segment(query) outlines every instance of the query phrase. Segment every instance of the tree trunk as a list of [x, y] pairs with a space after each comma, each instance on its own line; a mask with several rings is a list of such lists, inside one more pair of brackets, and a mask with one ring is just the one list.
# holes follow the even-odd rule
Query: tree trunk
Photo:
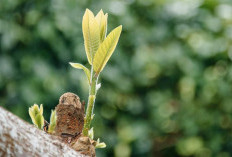
[[60, 142], [58, 137], [50, 135], [46, 133], [27, 123], [11, 113], [0, 107], [0, 157], [10, 156], [15, 157], [13, 156], [22, 157], [53, 157], [57, 156], [72, 157], [87, 157], [74, 150], [64, 143]]

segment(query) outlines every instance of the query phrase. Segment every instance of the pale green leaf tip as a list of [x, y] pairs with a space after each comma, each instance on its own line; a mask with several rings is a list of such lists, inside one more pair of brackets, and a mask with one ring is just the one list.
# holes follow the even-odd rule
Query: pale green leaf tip
[[50, 124], [48, 129], [48, 133], [53, 133], [54, 131], [55, 130], [57, 117], [56, 112], [55, 110], [52, 110], [50, 118]]
[[103, 142], [99, 143], [94, 147], [97, 148], [105, 148], [106, 146], [107, 145]]
[[101, 87], [101, 83], [98, 83], [96, 86], [96, 90], [99, 90]]
[[91, 116], [91, 120], [93, 120], [95, 115], [96, 114], [92, 114]]
[[69, 62], [69, 63], [72, 67], [74, 63], [73, 62]]
[[41, 103], [40, 107], [39, 111], [40, 109], [40, 114], [43, 115], [43, 105]]
[[122, 25], [121, 25], [117, 27], [120, 28], [118, 29], [122, 30]]
[[41, 103], [40, 108], [39, 108], [37, 104], [32, 105], [34, 106], [29, 107], [29, 114], [31, 119], [33, 123], [37, 128], [42, 129], [44, 124], [43, 110], [43, 106]]
[[90, 139], [91, 138], [93, 141], [94, 135], [93, 127], [88, 131], [88, 135]]
[[104, 13], [102, 9], [99, 9], [101, 10], [97, 13], [103, 13], [104, 16]]
[[95, 148], [105, 148], [106, 146], [107, 145], [103, 142], [100, 143], [100, 139], [98, 138], [96, 142]]
[[53, 109], [51, 115], [50, 119], [50, 123], [55, 123], [56, 121], [56, 111], [54, 110]]
[[89, 9], [87, 7], [85, 13], [92, 14], [94, 13]]
[[73, 68], [82, 69], [79, 67], [75, 65], [77, 64], [81, 65], [78, 63], [69, 62], [69, 63]]

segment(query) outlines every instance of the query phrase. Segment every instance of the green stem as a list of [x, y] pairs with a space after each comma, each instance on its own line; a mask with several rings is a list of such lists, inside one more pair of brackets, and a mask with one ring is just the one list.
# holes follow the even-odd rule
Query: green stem
[[94, 105], [96, 94], [96, 88], [98, 77], [95, 76], [92, 68], [91, 71], [91, 82], [90, 84], [89, 95], [87, 109], [85, 119], [83, 131], [83, 135], [86, 136], [88, 136], [88, 132], [90, 128], [92, 118], [91, 120], [91, 118], [93, 113]]

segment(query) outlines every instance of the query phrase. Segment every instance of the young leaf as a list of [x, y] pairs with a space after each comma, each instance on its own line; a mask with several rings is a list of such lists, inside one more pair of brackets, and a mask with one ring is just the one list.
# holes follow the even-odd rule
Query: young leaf
[[53, 109], [50, 117], [50, 124], [48, 129], [48, 133], [53, 133], [55, 129], [57, 117], [56, 115], [56, 111], [53, 111]]
[[30, 107], [29, 110], [29, 114], [31, 119], [34, 125], [36, 123], [35, 119], [35, 115], [34, 111], [32, 107]]
[[39, 129], [43, 129], [44, 123], [43, 110], [43, 106], [41, 103], [40, 108], [39, 108], [37, 104], [34, 104], [33, 106], [29, 108], [29, 114], [34, 125], [36, 125]]
[[106, 38], [100, 46], [97, 51], [94, 57], [93, 61], [93, 65], [94, 71], [98, 74], [102, 71], [108, 61], [115, 49], [119, 39], [121, 33], [122, 27], [123, 26], [119, 26], [113, 30]]
[[39, 129], [43, 129], [44, 123], [44, 119], [43, 115], [39, 114], [35, 116], [35, 118], [36, 124], [35, 124]]
[[107, 28], [107, 20], [108, 14], [105, 14], [105, 16], [102, 10], [100, 10], [98, 14], [97, 14], [95, 18], [97, 21], [99, 25], [100, 31], [100, 38], [101, 42], [103, 42], [106, 36]]
[[41, 103], [39, 110], [40, 114], [43, 115], [43, 105]]
[[96, 90], [98, 91], [101, 87], [101, 83], [98, 83], [96, 86]]
[[91, 116], [91, 120], [93, 120], [95, 115], [96, 114], [92, 114]]
[[90, 70], [83, 65], [82, 64], [69, 62], [69, 64], [73, 67], [78, 69], [82, 69], [85, 73], [88, 79], [89, 84], [90, 82]]
[[88, 134], [89, 138], [93, 140], [94, 136], [94, 132], [93, 127], [88, 131]]
[[87, 8], [83, 17], [82, 26], [84, 41], [86, 54], [88, 59], [88, 61], [92, 66], [92, 61], [93, 57], [97, 50], [99, 46], [100, 42], [100, 34], [99, 25], [92, 12], [88, 9]]
[[106, 146], [107, 145], [103, 142], [100, 143], [100, 139], [98, 138], [96, 143], [95, 148], [105, 148]]
[[37, 104], [35, 104], [31, 107], [35, 115], [35, 116], [40, 113], [40, 110]]
[[106, 146], [107, 145], [103, 142], [99, 143], [94, 147], [97, 148], [105, 148]]

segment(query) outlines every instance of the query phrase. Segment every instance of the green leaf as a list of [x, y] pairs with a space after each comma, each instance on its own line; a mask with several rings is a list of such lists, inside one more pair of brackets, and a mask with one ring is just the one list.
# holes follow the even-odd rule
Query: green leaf
[[40, 113], [40, 110], [37, 104], [34, 104], [32, 107], [33, 113], [34, 111], [34, 115], [36, 115]]
[[96, 86], [96, 90], [99, 90], [101, 87], [101, 83], [98, 83]]
[[119, 26], [116, 28], [110, 33], [99, 47], [94, 57], [93, 61], [93, 65], [94, 71], [98, 74], [102, 71], [108, 61], [115, 49], [119, 39], [121, 33], [122, 27], [123, 26]]
[[88, 134], [89, 138], [93, 140], [94, 136], [93, 126], [88, 132]]
[[101, 10], [103, 9], [101, 9], [98, 14], [97, 14], [95, 18], [97, 21], [99, 25], [100, 31], [100, 38], [101, 42], [103, 42], [106, 36], [107, 28], [107, 22], [108, 14], [106, 14], [104, 15], [103, 11]]
[[32, 107], [30, 107], [29, 110], [29, 114], [31, 119], [34, 125], [36, 123], [35, 119], [35, 115], [34, 111]]
[[56, 115], [56, 111], [53, 111], [53, 109], [50, 117], [50, 122], [48, 130], [48, 133], [53, 133], [55, 129], [56, 125], [57, 116]]
[[44, 123], [44, 119], [43, 115], [39, 114], [35, 116], [35, 121], [36, 121], [35, 125], [40, 129], [43, 129]]
[[96, 19], [95, 18], [93, 13], [88, 9], [87, 8], [83, 17], [82, 24], [82, 28], [84, 40], [86, 54], [88, 59], [88, 61], [92, 66], [92, 63], [93, 57], [96, 52], [98, 49], [100, 42], [100, 34], [99, 25]]
[[85, 73], [88, 79], [89, 84], [90, 83], [90, 79], [91, 73], [90, 75], [90, 70], [83, 65], [82, 64], [69, 62], [69, 64], [73, 67], [78, 69], [82, 69]]
[[95, 146], [95, 148], [105, 148], [106, 146], [107, 145], [103, 142], [100, 143], [100, 140], [99, 137]]
[[95, 115], [96, 114], [92, 114], [91, 116], [91, 120], [93, 120]]
[[103, 142], [99, 143], [94, 147], [97, 148], [105, 148], [106, 146], [107, 145]]
[[39, 111], [42, 116], [43, 114], [43, 105], [41, 103]]
[[39, 108], [37, 104], [34, 104], [33, 106], [29, 108], [29, 114], [34, 125], [38, 127], [39, 129], [43, 129], [44, 123], [43, 110], [43, 106], [41, 103], [40, 108]]

